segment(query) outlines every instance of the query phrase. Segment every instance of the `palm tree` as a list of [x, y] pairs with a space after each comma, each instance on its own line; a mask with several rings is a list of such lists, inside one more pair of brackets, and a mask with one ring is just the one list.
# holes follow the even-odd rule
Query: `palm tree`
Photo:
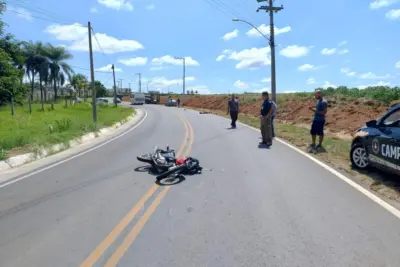
[[54, 46], [48, 43], [45, 47], [45, 55], [48, 59], [50, 63], [49, 65], [50, 71], [50, 79], [53, 83], [54, 95], [54, 99], [56, 100], [58, 96], [57, 83], [60, 73], [64, 73], [70, 80], [72, 74], [74, 74], [73, 68], [64, 61], [73, 58], [72, 54], [67, 51], [64, 47], [60, 46]]
[[35, 85], [35, 76], [39, 73], [41, 68], [40, 67], [43, 63], [47, 61], [47, 59], [45, 56], [43, 43], [39, 41], [35, 43], [31, 41], [23, 43], [23, 48], [22, 52], [25, 59], [24, 65], [25, 67], [25, 71], [27, 75], [31, 82], [31, 100], [33, 100], [33, 96]]
[[80, 94], [82, 89], [85, 89], [88, 82], [87, 79], [87, 77], [82, 74], [75, 74], [71, 77], [70, 81], [71, 85], [75, 88], [74, 89], [78, 91], [79, 96], [81, 96]]
[[41, 107], [43, 112], [44, 110], [44, 103], [43, 99], [45, 98], [46, 100], [46, 96], [44, 95], [43, 86], [43, 82], [44, 84], [48, 83], [49, 79], [49, 65], [50, 63], [46, 60], [42, 61], [39, 66], [37, 66], [36, 72], [39, 73], [40, 88], [41, 96]]

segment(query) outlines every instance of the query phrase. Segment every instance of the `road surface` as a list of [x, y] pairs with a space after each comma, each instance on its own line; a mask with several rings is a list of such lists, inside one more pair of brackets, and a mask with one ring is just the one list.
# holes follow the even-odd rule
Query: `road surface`
[[[223, 118], [180, 109], [146, 105], [148, 117], [138, 128], [126, 135], [98, 149], [8, 186], [0, 189], [0, 267], [38, 266], [43, 267], [81, 266], [178, 267], [224, 267], [297, 266], [312, 267], [385, 266], [400, 267], [400, 220], [377, 204], [318, 165], [288, 147], [276, 142], [271, 149], [258, 149], [259, 133], [243, 126], [235, 130], [228, 130], [229, 122]], [[147, 173], [134, 171], [143, 164], [136, 161], [136, 155], [149, 151], [156, 145], [168, 144], [178, 150], [182, 145], [181, 154], [189, 154], [200, 159], [204, 169], [204, 174], [188, 177], [181, 183], [171, 186], [158, 186], [154, 184], [155, 178]]]

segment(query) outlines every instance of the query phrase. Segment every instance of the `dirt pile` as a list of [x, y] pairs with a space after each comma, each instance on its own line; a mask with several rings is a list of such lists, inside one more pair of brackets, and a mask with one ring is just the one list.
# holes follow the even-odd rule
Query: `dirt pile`
[[[384, 113], [388, 107], [384, 106], [373, 100], [369, 99], [358, 99], [352, 100], [332, 98], [327, 98], [329, 107], [326, 124], [327, 128], [332, 132], [340, 132], [352, 134], [358, 128], [365, 125], [365, 122], [372, 119], [376, 119]], [[313, 113], [308, 107], [315, 107], [315, 101], [312, 97], [308, 99], [292, 99], [279, 104], [278, 111], [278, 115], [277, 119], [288, 123], [301, 124], [307, 124], [312, 122]], [[203, 109], [212, 110], [220, 110], [225, 111], [227, 108], [227, 102], [228, 100], [226, 96], [197, 96], [185, 96], [184, 102], [186, 106]], [[247, 99], [238, 97], [241, 102], [241, 112], [250, 115], [258, 116], [261, 106], [261, 102], [255, 97]]]

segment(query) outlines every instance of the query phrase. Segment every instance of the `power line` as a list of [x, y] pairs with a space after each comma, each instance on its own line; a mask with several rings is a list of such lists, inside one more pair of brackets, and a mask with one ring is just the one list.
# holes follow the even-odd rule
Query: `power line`
[[[22, 15], [28, 17], [32, 17], [38, 19], [54, 22], [61, 24], [65, 24], [67, 25], [70, 23], [68, 22], [47, 18], [37, 16], [30, 14], [25, 13], [7, 9], [7, 12], [10, 12]], [[82, 25], [74, 25], [76, 26], [85, 27]]]
[[[43, 15], [48, 15], [46, 16], [52, 17], [54, 17], [50, 19], [58, 20], [63, 17], [61, 15], [44, 9], [40, 7], [35, 6], [31, 7], [27, 5], [30, 4], [21, 0], [13, 0], [19, 2], [23, 4], [20, 4], [14, 3], [18, 6], [31, 11], [39, 13]], [[70, 21], [67, 23], [75, 23], [68, 19], [67, 20], [61, 19], [64, 21]], [[10, 4], [15, 4], [8, 1], [4, 1], [5, 3]]]
[[109, 59], [102, 48], [94, 30], [92, 26], [91, 28], [91, 29], [93, 33], [94, 38], [95, 36], [95, 40], [98, 46], [104, 57], [105, 57], [109, 64], [110, 64], [110, 60]]

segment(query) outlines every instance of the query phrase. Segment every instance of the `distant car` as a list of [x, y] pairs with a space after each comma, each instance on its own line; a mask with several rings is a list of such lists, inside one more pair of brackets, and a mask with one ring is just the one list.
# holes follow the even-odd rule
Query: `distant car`
[[99, 103], [109, 103], [109, 100], [105, 98], [96, 98], [96, 102]]
[[400, 175], [400, 105], [395, 105], [385, 113], [377, 120], [368, 121], [365, 126], [358, 129], [351, 144], [350, 158], [353, 166], [359, 169], [366, 169], [372, 166], [380, 169]]
[[176, 100], [169, 99], [165, 104], [165, 106], [172, 107], [176, 107], [178, 105]]

